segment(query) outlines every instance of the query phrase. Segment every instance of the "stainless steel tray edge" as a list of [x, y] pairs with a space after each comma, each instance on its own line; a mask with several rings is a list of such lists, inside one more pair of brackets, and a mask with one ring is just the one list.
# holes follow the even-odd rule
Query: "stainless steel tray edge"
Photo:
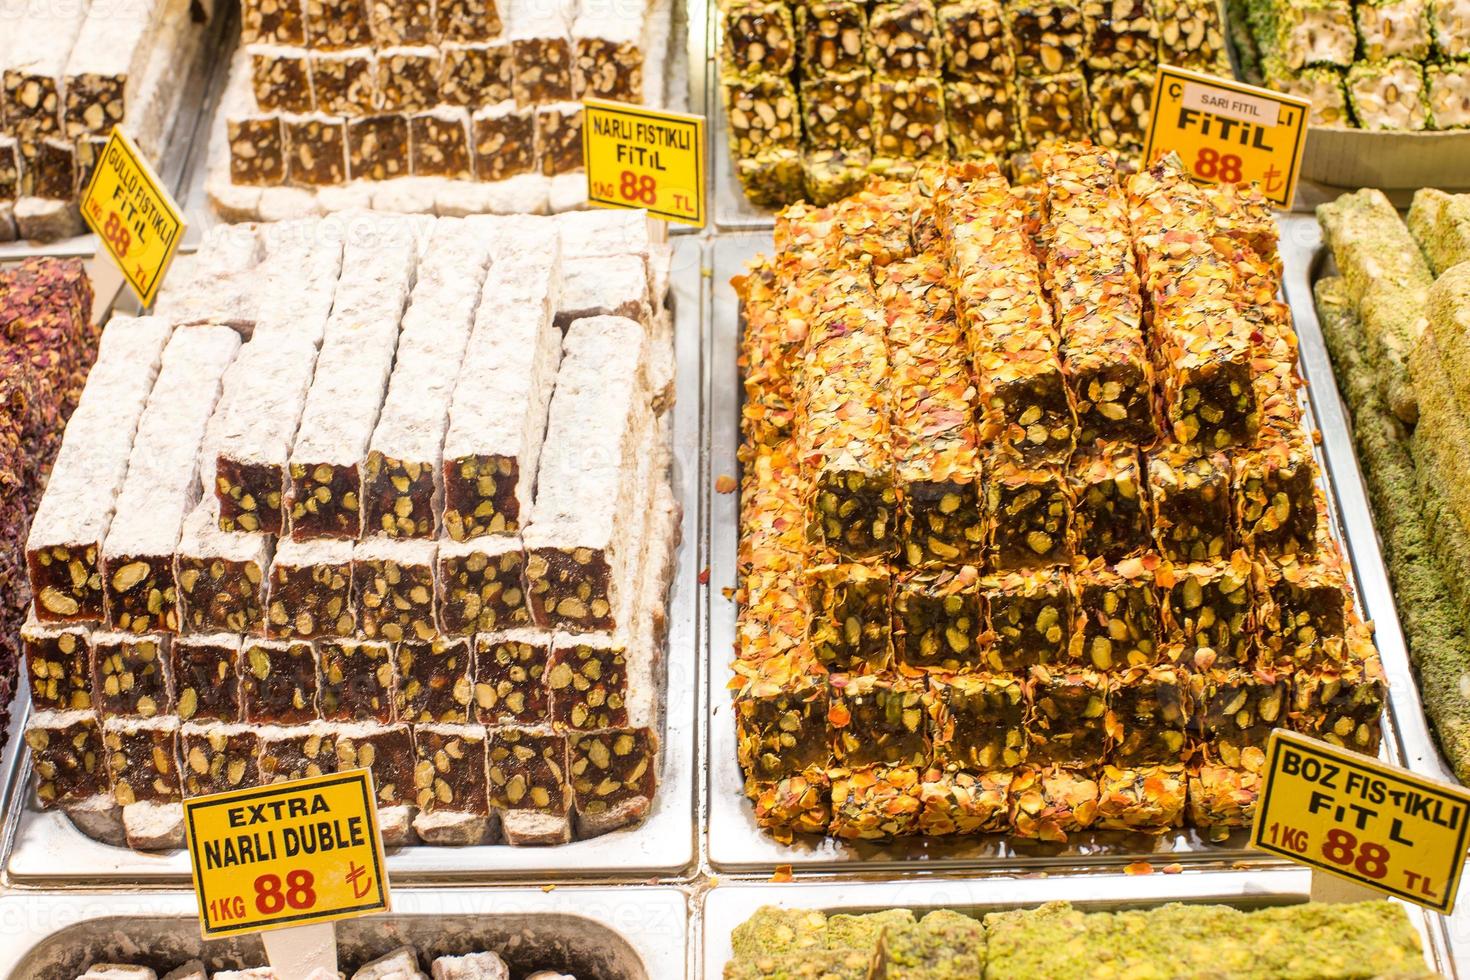
[[[573, 886], [546, 891], [534, 888], [478, 889], [405, 889], [394, 891], [392, 912], [342, 925], [338, 928], [380, 929], [391, 937], [394, 921], [493, 916], [580, 918], [610, 930], [633, 948], [649, 980], [675, 980], [688, 976], [689, 904], [686, 894], [677, 887], [602, 888]], [[0, 898], [0, 976], [28, 980], [36, 974], [16, 972], [19, 966], [50, 937], [69, 927], [114, 918], [175, 920], [197, 937], [197, 908], [191, 892], [139, 892], [135, 893], [73, 893], [65, 895], [13, 895]], [[247, 949], [258, 949], [258, 939], [251, 935], [241, 944]]]
[[[670, 600], [666, 668], [663, 776], [649, 817], [638, 826], [558, 847], [515, 847], [492, 845], [463, 848], [423, 846], [390, 850], [387, 864], [396, 885], [470, 879], [479, 884], [530, 878], [624, 879], [632, 876], [678, 878], [693, 874], [697, 864], [696, 795], [702, 755], [696, 724], [700, 674], [705, 660], [702, 617], [700, 502], [702, 478], [702, 325], [705, 307], [705, 244], [699, 235], [671, 238], [674, 254], [671, 284], [675, 319], [676, 397], [674, 412], [674, 484], [683, 510], [681, 536]], [[142, 885], [187, 884], [191, 871], [183, 850], [149, 854], [99, 843], [79, 832], [62, 813], [33, 809], [29, 784], [28, 753], [21, 753], [5, 821], [7, 850], [2, 881], [7, 887], [64, 888], [96, 883]]]
[[[914, 909], [961, 908], [983, 911], [1035, 906], [1047, 901], [1066, 900], [1086, 909], [1131, 908], [1174, 901], [1254, 905], [1286, 904], [1308, 900], [1311, 875], [1306, 868], [1279, 867], [1246, 871], [1186, 871], [1176, 875], [1154, 874], [1138, 876], [1102, 873], [1063, 877], [912, 878], [894, 882], [862, 881], [826, 881], [777, 884], [745, 882], [718, 887], [704, 895], [699, 909], [703, 927], [700, 977], [717, 980], [731, 955], [730, 932], [762, 905], [812, 909], [864, 911], [901, 907]], [[1423, 939], [1427, 962], [1448, 977], [1459, 976], [1441, 917], [1407, 904], [1410, 919]]]
[[[1066, 847], [1008, 842], [999, 838], [911, 839], [897, 842], [848, 844], [830, 839], [808, 839], [782, 846], [755, 825], [752, 811], [742, 792], [743, 778], [736, 760], [733, 722], [730, 717], [729, 663], [734, 642], [734, 604], [718, 590], [734, 587], [737, 537], [738, 497], [715, 494], [711, 503], [709, 552], [711, 564], [708, 768], [710, 865], [716, 870], [738, 873], [767, 870], [784, 863], [805, 871], [886, 871], [894, 874], [978, 869], [1002, 871], [1115, 867], [1143, 857], [1218, 868], [1240, 860], [1261, 860], [1261, 855], [1246, 850], [1245, 834], [1237, 831], [1226, 843], [1210, 843], [1188, 828], [1157, 837], [1100, 832], [1078, 835]], [[755, 252], [772, 250], [770, 232], [750, 230], [719, 235], [714, 245], [714, 299], [711, 320], [710, 479], [737, 474], [738, 417], [741, 387], [735, 361], [739, 322], [738, 302], [727, 282]], [[1383, 757], [1392, 763], [1413, 762], [1424, 752], [1427, 734], [1401, 640], [1396, 650], [1391, 645], [1384, 658], [1396, 698], [1385, 717]], [[1310, 218], [1283, 217], [1281, 239], [1287, 295], [1296, 310], [1313, 251], [1297, 247], [1316, 230]], [[1347, 535], [1346, 525], [1362, 526], [1359, 511], [1339, 508], [1332, 462], [1343, 457], [1341, 450], [1334, 454], [1320, 454], [1331, 519], [1356, 560], [1362, 534]], [[1308, 383], [1331, 376], [1314, 315], [1301, 341], [1301, 366]], [[1346, 440], [1348, 465], [1356, 466], [1339, 403], [1336, 412], [1315, 416], [1315, 424], [1336, 443]], [[1363, 507], [1361, 478], [1354, 472], [1349, 488]], [[1382, 575], [1382, 563], [1375, 546], [1364, 559]], [[1360, 578], [1355, 584], [1361, 597], [1373, 599]], [[1315, 412], [1318, 399], [1313, 397], [1304, 411]], [[1367, 607], [1374, 617], [1382, 596]], [[1398, 713], [1404, 712], [1406, 729], [1401, 732]], [[1312, 316], [1308, 288], [1305, 311]]]

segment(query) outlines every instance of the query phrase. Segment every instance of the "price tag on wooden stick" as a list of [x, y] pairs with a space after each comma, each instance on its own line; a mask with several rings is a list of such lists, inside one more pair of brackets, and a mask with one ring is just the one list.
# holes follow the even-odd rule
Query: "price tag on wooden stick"
[[184, 800], [185, 826], [203, 937], [208, 938], [260, 931], [276, 974], [290, 980], [303, 980], [320, 969], [336, 977], [336, 951], [332, 921], [389, 910], [390, 897], [370, 771], [361, 769]]
[[98, 238], [145, 308], [151, 305], [187, 228], [181, 212], [141, 152], [120, 128], [115, 127], [99, 157], [80, 202], [81, 216]]
[[1268, 744], [1265, 780], [1252, 831], [1252, 845], [1338, 877], [1447, 914], [1453, 909], [1470, 837], [1470, 792], [1303, 735], [1277, 729]]
[[1143, 159], [1152, 162], [1160, 153], [1176, 152], [1193, 178], [1205, 182], [1256, 183], [1266, 198], [1286, 210], [1291, 206], [1300, 172], [1307, 133], [1310, 104], [1308, 100], [1172, 66], [1158, 66]]
[[622, 103], [588, 100], [584, 102], [583, 141], [589, 203], [606, 207], [641, 208], [665, 220], [699, 227], [705, 224], [707, 196], [705, 118], [700, 116], [654, 110]]

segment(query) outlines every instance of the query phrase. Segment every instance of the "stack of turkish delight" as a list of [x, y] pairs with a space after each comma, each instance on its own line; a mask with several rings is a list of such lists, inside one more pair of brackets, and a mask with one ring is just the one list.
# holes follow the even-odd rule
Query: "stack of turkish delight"
[[20, 14], [7, 18], [5, 37], [0, 38], [0, 71], [4, 77], [0, 98], [0, 239], [52, 239], [81, 232], [83, 226], [75, 204], [113, 127], [121, 123], [148, 159], [160, 160], [168, 131], [186, 90], [179, 78], [202, 50], [206, 30], [190, 16], [191, 0], [129, 0], [125, 3], [79, 3], [22, 6]]
[[648, 811], [658, 776], [664, 608], [677, 520], [669, 486], [666, 417], [672, 382], [671, 324], [664, 304], [670, 253], [641, 212], [583, 212], [555, 218], [407, 218], [362, 214], [222, 229], [160, 298], [154, 315], [110, 323], [25, 544], [34, 608], [22, 635], [36, 710], [28, 730], [42, 805], [62, 808], [93, 836], [145, 849], [178, 845], [182, 797], [359, 767], [371, 770], [389, 843], [558, 843], [636, 822]]
[[782, 0], [725, 0], [721, 4], [721, 85], [736, 174], [751, 201], [772, 207], [804, 198], [826, 204], [860, 188], [870, 173], [907, 177], [919, 162], [950, 159], [999, 162], [1016, 173], [1029, 172], [1029, 151], [1051, 140], [1091, 138], [1133, 162], [1141, 152], [1158, 62], [1230, 74], [1217, 0], [1041, 0], [1007, 4], [996, 0], [820, 0], [792, 4]]
[[[430, 961], [431, 975], [438, 980], [509, 980], [512, 968], [494, 950], [432, 957]], [[366, 963], [350, 975], [353, 980], [426, 980], [429, 975], [422, 971], [420, 950], [408, 944]], [[164, 974], [164, 980], [275, 980], [277, 973], [272, 967], [257, 967], [238, 970], [209, 970], [201, 960], [190, 960]], [[113, 963], [93, 963], [75, 980], [159, 980], [159, 973], [150, 967]], [[528, 980], [576, 980], [571, 975], [543, 969], [526, 974]], [[535, 962], [539, 957], [522, 949], [505, 954], [514, 962], [530, 957]], [[547, 954], [540, 962], [554, 957]]]
[[[16, 690], [20, 657], [19, 631], [25, 619], [30, 592], [23, 565], [23, 543], [29, 518], [36, 506], [61, 439], [62, 430], [77, 403], [82, 384], [97, 347], [97, 335], [91, 321], [93, 290], [80, 261], [36, 258], [0, 271], [0, 747], [7, 739], [11, 699]], [[54, 679], [42, 675], [40, 684], [49, 685]]]
[[1242, 58], [1254, 80], [1310, 99], [1313, 124], [1383, 130], [1460, 129], [1470, 124], [1470, 4], [1460, 0], [1245, 0], [1245, 18], [1250, 30], [1241, 33]]
[[547, 212], [571, 209], [585, 203], [581, 100], [592, 98], [663, 107], [672, 0], [631, 0], [626, 5], [593, 0], [447, 0], [393, 4], [363, 0], [245, 0], [242, 49], [232, 68], [209, 190], [215, 208], [228, 218], [284, 218], [358, 207], [413, 213]]
[[758, 822], [784, 839], [800, 831], [852, 838], [997, 832], [1056, 841], [1085, 828], [1162, 832], [1189, 822], [1217, 835], [1250, 823], [1267, 737], [1279, 725], [1375, 753], [1385, 685], [1366, 625], [1355, 615], [1300, 408], [1294, 331], [1280, 301], [1274, 218], [1256, 192], [1192, 185], [1175, 157], [1125, 179], [1110, 151], [1064, 143], [1036, 157], [1043, 191], [1034, 235], [1025, 205], [995, 168], [952, 168], [921, 183], [882, 178], [832, 207], [791, 206], [777, 218], [777, 252], [736, 281], [745, 313], [739, 634], [734, 699], [739, 755]]

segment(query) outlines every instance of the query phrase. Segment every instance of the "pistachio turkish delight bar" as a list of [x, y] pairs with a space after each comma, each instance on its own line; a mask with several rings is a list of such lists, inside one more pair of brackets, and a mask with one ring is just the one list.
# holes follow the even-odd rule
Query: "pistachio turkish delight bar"
[[1162, 615], [1165, 643], [1182, 645], [1185, 662], [1197, 663], [1202, 653], [1207, 659], [1205, 667], [1214, 666], [1224, 669], [1249, 667], [1255, 660], [1255, 626], [1254, 571], [1248, 556], [1244, 551], [1236, 551], [1227, 559], [1179, 564], [1169, 569], [1170, 583], [1163, 592]]
[[259, 784], [259, 737], [255, 729], [246, 725], [184, 723], [180, 730], [183, 794], [187, 797], [199, 796], [225, 792]]
[[1109, 567], [1104, 559], [1097, 559], [1074, 570], [1073, 583], [1077, 621], [1072, 632], [1070, 658], [1072, 662], [1103, 673], [1157, 664], [1160, 660], [1159, 629], [1160, 612], [1154, 577], [1143, 562], [1120, 563], [1116, 569]]
[[816, 0], [796, 7], [796, 27], [799, 40], [798, 61], [804, 77], [833, 73], [844, 73], [866, 66], [865, 52], [868, 46], [868, 19], [864, 5], [848, 0]]
[[1341, 660], [1342, 652], [1338, 643], [1346, 634], [1354, 618], [1341, 557], [1333, 544], [1327, 541], [1327, 548], [1317, 555], [1287, 557], [1278, 562], [1265, 561], [1257, 564], [1256, 581], [1257, 622], [1260, 633], [1262, 662], [1284, 668], [1309, 666], [1324, 659]]
[[409, 291], [416, 255], [411, 221], [401, 218], [377, 218], [378, 234], [346, 242], [342, 263], [343, 273], [288, 461], [289, 480], [283, 503], [292, 537], [298, 541], [316, 537], [357, 538], [360, 532], [361, 470], [380, 411], [397, 344], [401, 316]]
[[580, 836], [594, 836], [641, 820], [650, 808], [658, 777], [660, 745], [657, 733], [652, 728], [638, 727], [569, 733], [568, 738], [568, 766], [573, 798], [575, 828]]
[[831, 681], [831, 708], [828, 716], [835, 758], [838, 764], [850, 768], [880, 765], [927, 766], [932, 756], [929, 711], [930, 698], [924, 681], [892, 675], [834, 675]]
[[443, 470], [441, 459], [455, 381], [473, 327], [490, 259], [490, 243], [460, 219], [439, 219], [418, 268], [414, 288], [403, 317], [393, 371], [364, 464], [362, 498], [364, 533], [398, 538], [435, 538], [443, 509]]
[[185, 519], [199, 498], [198, 465], [205, 429], [220, 392], [221, 378], [240, 346], [239, 335], [229, 327], [199, 326], [176, 332], [163, 352], [158, 382], [139, 421], [128, 468], [102, 550], [102, 575], [109, 626], [136, 634], [158, 629], [170, 632], [178, 631], [177, 593], [172, 560]]
[[1177, 448], [1168, 447], [1148, 454], [1148, 482], [1152, 507], [1151, 524], [1156, 544], [1165, 558], [1178, 561], [1224, 559], [1231, 545], [1231, 512], [1229, 460], [1223, 453], [1197, 457]]
[[372, 49], [363, 48], [344, 51], [312, 51], [309, 62], [314, 108], [324, 113], [352, 117], [368, 115], [374, 112], [378, 104], [377, 83], [377, 61]]
[[1183, 765], [1127, 769], [1108, 765], [1098, 773], [1099, 794], [1096, 827], [1103, 829], [1162, 834], [1183, 824], [1186, 807], [1188, 780]]
[[1290, 720], [1292, 729], [1339, 746], [1375, 756], [1381, 740], [1381, 720], [1385, 705], [1387, 685], [1382, 666], [1367, 637], [1366, 631], [1357, 631], [1356, 644], [1363, 648], [1358, 655], [1341, 664], [1299, 674], [1293, 679]]
[[[434, 541], [388, 539], [374, 536], [360, 541], [352, 549], [351, 607], [356, 610], [356, 628], [368, 639], [381, 639], [395, 643], [404, 640], [428, 642], [436, 636], [435, 568], [436, 550]], [[348, 630], [332, 629], [345, 636]]]
[[1029, 748], [1026, 729], [1031, 712], [1023, 681], [1010, 674], [962, 674], [934, 675], [929, 681], [932, 698], [930, 706], [935, 763], [948, 769], [981, 772], [1012, 769], [1026, 761]]
[[1201, 762], [1189, 771], [1188, 796], [1190, 822], [1209, 831], [1212, 838], [1224, 840], [1234, 828], [1249, 827], [1254, 819], [1255, 807], [1261, 788], [1260, 772], [1249, 769]]
[[570, 0], [509, 0], [507, 16], [507, 36], [512, 48], [515, 66], [512, 86], [516, 102], [523, 106], [574, 99], [573, 78], [574, 58], [571, 31], [577, 8]]
[[512, 98], [513, 61], [509, 45], [502, 43], [464, 43], [448, 42], [440, 45], [442, 61], [439, 83], [440, 98], [445, 104], [468, 107], [472, 110], [500, 103]]
[[352, 586], [353, 546], [352, 542], [322, 539], [300, 542], [286, 539], [279, 542], [272, 560], [267, 583], [265, 633], [273, 638], [306, 640], [328, 636], [353, 636], [358, 626]]
[[398, 720], [401, 690], [396, 670], [395, 647], [391, 643], [351, 638], [335, 638], [316, 641], [316, 654], [319, 668], [318, 694], [323, 720], [342, 722], [372, 722], [387, 724]]
[[1371, 130], [1422, 131], [1430, 126], [1423, 65], [1406, 58], [1395, 57], [1379, 62], [1355, 62], [1347, 72], [1346, 85], [1353, 112], [1361, 128]]
[[316, 652], [310, 642], [299, 640], [271, 640], [248, 638], [241, 645], [241, 697], [244, 720], [251, 723], [280, 724], [300, 724], [319, 718], [318, 684], [319, 672]]
[[1119, 71], [1154, 65], [1157, 57], [1158, 26], [1151, 3], [1146, 0], [1082, 0], [1082, 16], [1088, 39], [1086, 66], [1095, 71]]
[[[1354, 29], [1354, 6], [1345, 0], [1293, 0], [1289, 3], [1253, 4], [1252, 18], [1256, 23], [1263, 50], [1272, 56], [1280, 58], [1288, 69], [1297, 70], [1312, 65], [1333, 65], [1346, 67], [1352, 64], [1357, 50], [1358, 36]], [[1365, 45], [1370, 41], [1371, 36], [1364, 36]]]
[[176, 712], [182, 721], [234, 723], [242, 719], [240, 666], [241, 662], [241, 637], [233, 634], [189, 634], [176, 637], [168, 644], [169, 667], [175, 693]]
[[964, 349], [964, 339], [942, 263], [931, 257], [916, 256], [884, 267], [877, 295], [886, 312], [891, 360], [892, 437], [895, 454], [895, 479], [907, 502], [899, 525], [903, 557], [910, 566], [975, 561], [980, 557], [984, 527], [980, 507], [981, 463], [974, 417], [976, 395]]
[[1018, 99], [1023, 139], [1033, 149], [1050, 140], [1081, 140], [1089, 137], [1090, 105], [1086, 78], [1080, 70], [1064, 71], [1053, 74], [1023, 75], [1017, 77]]
[[1151, 541], [1147, 516], [1147, 489], [1137, 449], [1129, 445], [1101, 443], [1073, 457], [1068, 475], [1073, 502], [1072, 549], [1075, 554], [1102, 558], [1115, 562], [1146, 549]]
[[393, 846], [411, 841], [410, 819], [414, 796], [414, 780], [417, 758], [410, 726], [357, 723], [340, 725], [336, 728], [333, 749], [335, 753], [334, 767], [339, 773], [361, 768], [370, 770], [385, 845]]
[[889, 377], [883, 313], [866, 271], [850, 267], [829, 272], [817, 284], [817, 306], [806, 343], [803, 368], [797, 382], [798, 452], [812, 474], [813, 488], [807, 520], [810, 535], [844, 558], [865, 559], [893, 554], [897, 548], [897, 493], [893, 469]]
[[31, 753], [32, 767], [36, 775], [36, 795], [43, 808], [69, 807], [110, 793], [109, 756], [103, 744], [102, 731], [93, 713], [81, 710], [61, 712], [45, 710], [33, 713], [27, 723], [24, 740]]
[[1422, 62], [1429, 57], [1431, 46], [1431, 35], [1428, 0], [1378, 0], [1354, 5], [1353, 9], [1357, 36], [1361, 44], [1361, 58], [1370, 61], [1380, 61], [1386, 58], [1400, 56]]
[[807, 638], [812, 654], [829, 670], [841, 672], [874, 673], [892, 667], [894, 610], [893, 577], [887, 566], [870, 566], [858, 563], [826, 563], [805, 568], [802, 579], [808, 612]]
[[1466, 23], [1470, 21], [1470, 14], [1462, 0], [1430, 0], [1431, 31], [1436, 53], [1448, 59], [1463, 59], [1470, 51], [1470, 38], [1467, 38], [1464, 30]]
[[[894, 656], [898, 664], [906, 668], [957, 670], [966, 668], [976, 662], [981, 618], [981, 597], [979, 576], [975, 566], [916, 570], [900, 574], [895, 580], [892, 599]], [[868, 621], [859, 618], [866, 630]]]
[[[442, 450], [445, 500], [442, 522], [445, 535], [456, 541], [521, 531], [531, 515], [531, 493], [541, 455], [548, 410], [561, 356], [561, 340], [553, 322], [555, 295], [559, 294], [559, 251], [554, 230], [537, 224], [533, 237], [539, 244], [516, 261], [495, 260], [485, 282], [485, 289], [456, 383]], [[499, 294], [518, 278], [541, 296], [509, 303]]]
[[873, 134], [873, 106], [870, 74], [865, 68], [843, 73], [828, 73], [802, 79], [800, 83], [801, 131], [805, 145], [836, 149], [861, 149], [871, 146]]
[[29, 686], [33, 711], [66, 711], [89, 710], [94, 707], [93, 684], [91, 669], [91, 633], [86, 627], [71, 625], [52, 626], [38, 622], [32, 610], [20, 632], [20, 643], [24, 659], [24, 674]]
[[1104, 727], [1110, 738], [1109, 759], [1121, 767], [1142, 767], [1180, 764], [1186, 758], [1191, 714], [1190, 675], [1181, 669], [1166, 666], [1134, 669], [1110, 676]]
[[272, 540], [266, 535], [219, 530], [218, 502], [212, 497], [205, 497], [194, 508], [184, 522], [174, 561], [174, 575], [177, 586], [181, 632], [206, 634], [223, 633], [254, 633], [264, 629], [266, 574], [270, 566]]
[[1003, 459], [994, 465], [985, 482], [985, 505], [991, 564], [998, 571], [1021, 569], [1068, 563], [1071, 559], [1071, 523], [1073, 506], [1069, 486], [1060, 471], [1051, 467], [1028, 469]]
[[774, 657], [744, 672], [734, 698], [739, 759], [750, 780], [773, 781], [814, 768], [823, 770], [832, 763], [833, 751], [828, 732], [828, 716], [831, 699], [825, 675], [807, 658], [798, 653]]
[[548, 414], [546, 445], [538, 467], [535, 505], [523, 535], [527, 554], [525, 578], [532, 618], [539, 626], [579, 631], [609, 630], [625, 623], [636, 587], [634, 581], [649, 461], [646, 450], [651, 429], [643, 371], [646, 341], [643, 327], [622, 317], [595, 317], [576, 321], [568, 329], [564, 343], [565, 352]]
[[140, 636], [129, 633], [97, 631], [92, 634], [91, 680], [95, 707], [101, 719], [134, 717], [150, 718], [173, 713], [175, 687], [169, 670], [168, 638], [161, 635]]
[[424, 723], [430, 722], [468, 724], [472, 698], [471, 675], [472, 642], [468, 638], [434, 637], [427, 640], [405, 639], [396, 645], [396, 674], [399, 692], [398, 717], [405, 722]]
[[1272, 730], [1288, 720], [1287, 681], [1269, 672], [1246, 670], [1211, 670], [1191, 676], [1192, 727], [1204, 760], [1231, 766], [1240, 766], [1247, 750], [1264, 750]]
[[967, 835], [1004, 832], [1008, 821], [1009, 788], [1013, 778], [1011, 770], [999, 769], [976, 772], [964, 770], [946, 770], [935, 767], [923, 772], [918, 790], [921, 808], [917, 820], [917, 831], [926, 836]]
[[43, 622], [102, 620], [104, 613], [101, 548], [114, 514], [117, 495], [125, 482], [132, 443], [149, 398], [172, 327], [162, 319], [116, 319], [99, 344], [98, 356], [70, 421], [49, 478], [48, 490], [35, 511], [26, 542], [27, 569], [35, 599], [36, 616]]
[[472, 679], [475, 720], [488, 726], [507, 725], [533, 726], [545, 723], [549, 717], [550, 693], [547, 677], [551, 640], [544, 632], [530, 629], [516, 629], [476, 634]]
[[1425, 66], [1426, 98], [1436, 129], [1462, 129], [1470, 127], [1470, 67], [1463, 62], [1439, 63]]
[[943, 87], [937, 74], [927, 74], [908, 78], [875, 77], [871, 85], [873, 112], [874, 153], [875, 158], [906, 160], [946, 159], [948, 151], [948, 135]]
[[1051, 666], [1032, 667], [1026, 687], [1029, 708], [1026, 730], [1028, 745], [1027, 759], [1032, 764], [1045, 766], [1056, 765], [1079, 767], [1101, 764], [1110, 746], [1110, 735], [1104, 722], [1107, 706], [1109, 685], [1106, 676], [1088, 669], [1076, 669]]
[[1015, 71], [1024, 76], [1053, 75], [1080, 64], [1087, 55], [1087, 37], [1082, 6], [1069, 0], [1027, 0], [1006, 6], [1005, 13], [1015, 55]]
[[273, 113], [247, 116], [232, 116], [227, 121], [227, 140], [230, 152], [229, 173], [231, 181], [238, 185], [278, 185], [285, 181], [285, 139], [281, 118]]
[[1085, 830], [1094, 825], [1098, 815], [1099, 789], [1098, 781], [1089, 774], [1060, 767], [1028, 767], [1017, 770], [1010, 786], [1009, 829], [1014, 836], [1064, 844], [1070, 834]]
[[257, 762], [261, 785], [267, 785], [337, 772], [336, 731], [322, 724], [286, 726], [268, 725], [258, 727], [260, 752]]
[[1023, 671], [1034, 665], [1064, 664], [1069, 655], [1071, 631], [1074, 625], [1070, 571], [1053, 568], [1024, 573], [1007, 573], [984, 578], [981, 582], [983, 629], [980, 639], [980, 663], [990, 670], [1000, 672]]
[[937, 12], [945, 72], [948, 78], [959, 80], [1008, 79], [1014, 71], [1013, 43], [1001, 3], [997, 0], [959, 0], [939, 5]]
[[415, 829], [423, 839], [431, 843], [480, 843], [489, 840], [494, 830], [489, 807], [486, 764], [487, 732], [484, 727], [476, 725], [420, 724], [413, 728], [415, 752], [414, 787], [418, 813], [413, 821]]
[[830, 771], [832, 791], [832, 812], [828, 835], [847, 840], [879, 840], [911, 835], [917, 832], [922, 805], [921, 800], [920, 770], [909, 766], [895, 767], [876, 766], [858, 770], [836, 769]]
[[109, 720], [103, 724], [102, 739], [107, 758], [107, 768], [116, 802], [125, 808], [140, 801], [165, 804], [181, 802], [182, 794], [178, 762], [179, 722], [171, 717], [147, 720], [129, 719]]

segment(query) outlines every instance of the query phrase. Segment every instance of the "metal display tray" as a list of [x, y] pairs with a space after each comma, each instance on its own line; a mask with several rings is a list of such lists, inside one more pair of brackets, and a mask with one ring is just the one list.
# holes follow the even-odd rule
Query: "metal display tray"
[[[1170, 902], [1224, 904], [1245, 910], [1303, 902], [1309, 898], [1310, 874], [1306, 869], [1277, 867], [1238, 871], [1188, 871], [1175, 875], [1153, 874], [1141, 876], [1091, 874], [1058, 878], [914, 878], [898, 882], [858, 881], [778, 884], [761, 883], [724, 885], [707, 893], [703, 908], [702, 978], [717, 980], [732, 956], [730, 932], [763, 905], [851, 913], [906, 907], [917, 913], [942, 908], [975, 914], [1037, 906], [1043, 902], [1065, 900], [1086, 911], [1104, 911], [1146, 908]], [[1411, 922], [1420, 933], [1427, 964], [1448, 978], [1458, 976], [1443, 917], [1405, 903]]]
[[[1247, 833], [1241, 829], [1219, 843], [1189, 826], [1157, 836], [1116, 831], [1073, 833], [1066, 844], [1014, 840], [1001, 835], [849, 842], [831, 838], [800, 837], [791, 845], [781, 844], [756, 825], [752, 806], [742, 793], [744, 778], [737, 761], [729, 662], [735, 648], [736, 603], [720, 592], [736, 585], [739, 500], [735, 493], [712, 495], [709, 528], [710, 582], [708, 704], [709, 860], [714, 870], [753, 873], [788, 863], [799, 870], [927, 871], [1116, 868], [1143, 857], [1201, 867], [1223, 867], [1234, 861], [1261, 859], [1247, 848]], [[1302, 368], [1311, 398], [1304, 406], [1305, 424], [1324, 433], [1318, 456], [1331, 523], [1355, 570], [1353, 586], [1368, 616], [1376, 620], [1391, 600], [1340, 403], [1336, 399], [1327, 356], [1312, 313], [1308, 276], [1317, 242], [1310, 217], [1282, 219], [1281, 251], [1285, 267], [1286, 295], [1298, 317]], [[722, 475], [737, 476], [741, 387], [736, 361], [740, 319], [737, 298], [728, 283], [758, 251], [772, 251], [771, 234], [749, 232], [718, 237], [713, 248], [715, 288], [710, 344], [710, 482]], [[1391, 708], [1384, 718], [1382, 759], [1435, 775], [1445, 774], [1428, 732], [1402, 639], [1394, 625], [1379, 631], [1380, 651], [1392, 691]]]
[[[673, 483], [684, 513], [668, 610], [662, 779], [648, 816], [641, 824], [593, 838], [553, 847], [472, 846], [468, 847], [415, 846], [390, 849], [386, 863], [396, 885], [462, 879], [482, 883], [544, 878], [679, 877], [691, 873], [696, 862], [696, 794], [700, 762], [696, 726], [699, 675], [703, 654], [699, 570], [702, 394], [702, 323], [707, 305], [703, 269], [706, 247], [701, 237], [676, 237], [670, 290], [675, 320], [676, 402], [673, 411]], [[127, 884], [150, 885], [187, 883], [191, 873], [185, 851], [139, 852], [95, 841], [76, 829], [62, 812], [40, 810], [30, 787], [29, 751], [13, 751], [0, 760], [9, 764], [4, 838], [0, 842], [5, 858], [3, 883], [9, 886], [47, 888]]]
[[[339, 960], [348, 977], [360, 965], [406, 943], [415, 944], [423, 958], [487, 950], [498, 952], [519, 977], [535, 969], [555, 969], [585, 980], [678, 980], [687, 976], [688, 901], [681, 889], [670, 887], [589, 888], [571, 887], [545, 892], [539, 889], [429, 889], [396, 891], [391, 912], [335, 923]], [[202, 959], [210, 971], [266, 965], [264, 951], [258, 934], [208, 941], [201, 939], [194, 896], [187, 892], [7, 896], [0, 899], [0, 975], [15, 980], [70, 980], [94, 962], [142, 964], [162, 973], [191, 959]]]

